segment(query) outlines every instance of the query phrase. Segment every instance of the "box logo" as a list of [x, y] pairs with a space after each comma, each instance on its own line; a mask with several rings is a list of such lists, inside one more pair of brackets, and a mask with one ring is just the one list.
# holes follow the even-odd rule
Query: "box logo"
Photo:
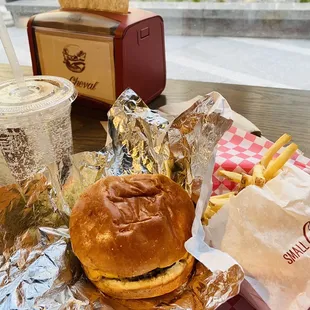
[[76, 73], [80, 73], [84, 71], [86, 66], [86, 53], [77, 45], [68, 45], [64, 47], [63, 52], [63, 56], [64, 60], [63, 62], [69, 70]]
[[303, 225], [303, 236], [305, 240], [302, 240], [298, 242], [287, 251], [283, 256], [284, 259], [287, 260], [288, 264], [292, 264], [308, 251], [310, 248], [310, 221], [309, 221]]

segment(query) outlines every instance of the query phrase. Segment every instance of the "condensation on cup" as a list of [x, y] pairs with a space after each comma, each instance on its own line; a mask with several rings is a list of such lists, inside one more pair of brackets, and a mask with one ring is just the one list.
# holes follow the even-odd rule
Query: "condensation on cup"
[[57, 77], [45, 76], [35, 76], [25, 78], [28, 93], [22, 97], [14, 80], [5, 82], [0, 84], [0, 148], [2, 156], [2, 162], [0, 161], [0, 184], [9, 183], [10, 174], [17, 183], [30, 177], [44, 167], [52, 163], [59, 163], [68, 160], [72, 152], [72, 133], [70, 115], [72, 102], [77, 98], [77, 93], [72, 83], [65, 79]]

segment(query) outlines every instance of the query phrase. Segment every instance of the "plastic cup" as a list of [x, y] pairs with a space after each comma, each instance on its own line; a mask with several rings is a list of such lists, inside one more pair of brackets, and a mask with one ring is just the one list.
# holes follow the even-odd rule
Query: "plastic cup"
[[[70, 115], [72, 102], [77, 98], [77, 93], [72, 83], [65, 79], [57, 77], [45, 76], [35, 76], [33, 77], [26, 77], [25, 81], [28, 91], [27, 95], [21, 96], [17, 85], [14, 80], [8, 81], [0, 84], [0, 149], [4, 160], [12, 175], [17, 182], [23, 181], [38, 172], [44, 167], [52, 163], [60, 163], [69, 158], [73, 150], [72, 143], [72, 132]], [[0, 179], [3, 184], [5, 176], [1, 175], [0, 170]]]

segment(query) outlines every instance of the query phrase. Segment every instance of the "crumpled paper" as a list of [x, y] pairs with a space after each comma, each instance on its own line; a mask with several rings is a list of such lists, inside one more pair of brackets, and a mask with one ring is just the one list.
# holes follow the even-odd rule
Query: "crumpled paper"
[[[236, 259], [244, 269], [249, 283], [253, 286], [265, 303], [273, 310], [284, 310], [289, 309], [308, 310], [310, 306], [310, 272], [309, 268], [310, 258], [310, 177], [307, 173], [292, 165], [287, 165], [277, 177], [271, 180], [262, 188], [254, 186], [249, 186], [228, 202], [210, 221], [206, 228], [209, 244], [216, 248], [226, 252]], [[259, 309], [266, 309], [265, 305], [257, 299]]]
[[[6, 310], [11, 309], [143, 309], [213, 309], [237, 294], [244, 275], [242, 269], [235, 261], [219, 251], [210, 249], [203, 241], [201, 218], [204, 205], [211, 192], [210, 180], [214, 162], [214, 151], [217, 143], [223, 134], [231, 125], [229, 106], [224, 98], [217, 93], [212, 93], [204, 97], [170, 123], [155, 112], [150, 110], [132, 90], [128, 89], [119, 98], [109, 112], [109, 132], [113, 142], [99, 152], [88, 152], [74, 155], [71, 163], [53, 164], [39, 172], [33, 178], [19, 184], [5, 186], [0, 188], [0, 243], [1, 250], [0, 263], [0, 309]], [[133, 174], [131, 173], [162, 173], [168, 175], [185, 188], [191, 194], [200, 195], [197, 205], [195, 222], [193, 226], [193, 237], [186, 246], [189, 252], [203, 263], [198, 262], [189, 282], [178, 290], [164, 296], [148, 300], [132, 301], [110, 299], [98, 291], [84, 276], [80, 264], [71, 250], [68, 222], [72, 206], [83, 190], [89, 185], [107, 175]], [[208, 270], [208, 250], [212, 267]], [[214, 265], [217, 255], [219, 264]]]

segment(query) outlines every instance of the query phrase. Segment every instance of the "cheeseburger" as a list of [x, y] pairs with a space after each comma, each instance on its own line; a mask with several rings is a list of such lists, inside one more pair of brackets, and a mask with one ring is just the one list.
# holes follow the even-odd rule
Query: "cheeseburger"
[[81, 196], [73, 208], [70, 220], [70, 232], [73, 251], [79, 259], [89, 279], [103, 292], [115, 298], [128, 299], [138, 299], [156, 297], [173, 291], [186, 282], [190, 276], [194, 263], [194, 258], [187, 253], [183, 245], [191, 236], [191, 228], [194, 217], [194, 206], [188, 194], [177, 184], [163, 175], [133, 175], [120, 177], [108, 177], [100, 180], [88, 188]]

